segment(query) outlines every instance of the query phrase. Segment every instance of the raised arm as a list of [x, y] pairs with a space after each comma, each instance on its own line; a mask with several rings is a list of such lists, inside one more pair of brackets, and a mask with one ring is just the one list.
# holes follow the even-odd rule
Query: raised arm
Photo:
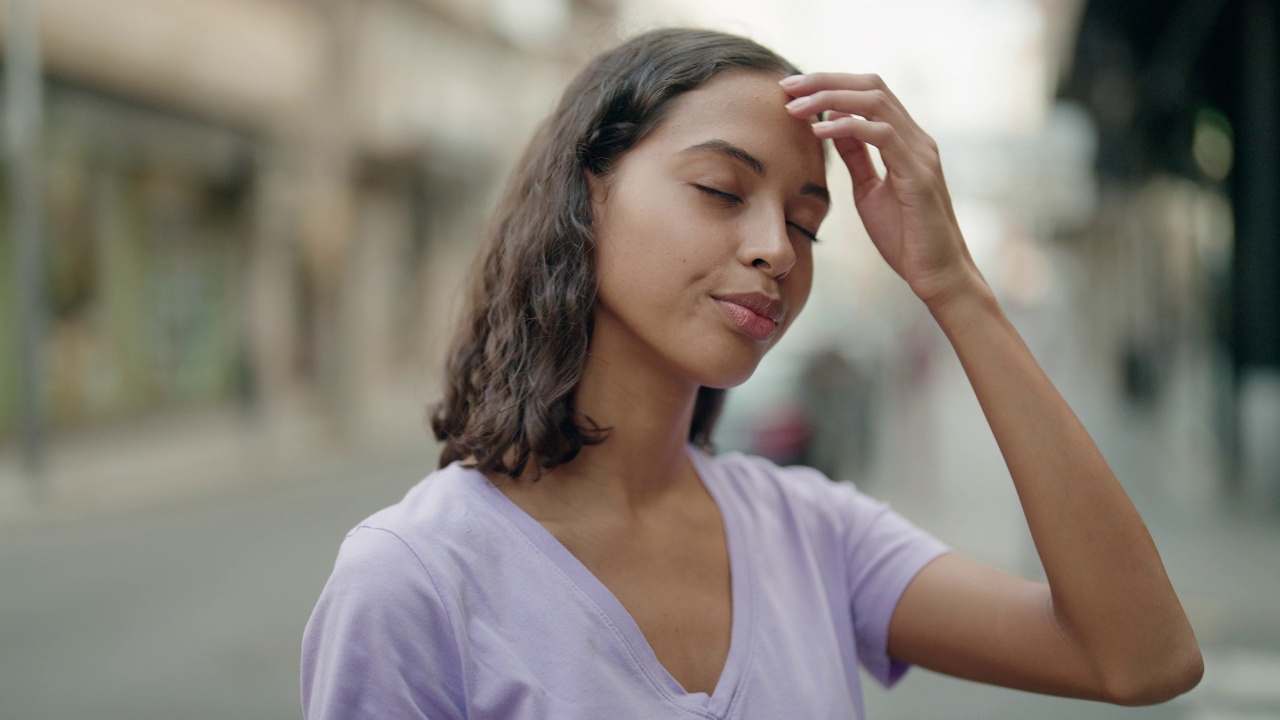
[[[889, 652], [899, 659], [959, 677], [1031, 691], [1135, 704], [1162, 702], [1195, 686], [1203, 671], [1199, 647], [1143, 521], [1081, 423], [1050, 382], [1000, 308], [969, 255], [954, 216], [935, 144], [916, 124], [878, 76], [814, 73], [782, 81], [792, 100], [787, 110], [799, 118], [827, 112], [826, 121], [813, 124], [817, 136], [832, 139], [852, 177], [855, 202], [871, 239], [887, 262], [925, 303], [953, 345], [971, 383], [1009, 469], [1049, 584], [1020, 579], [950, 553], [922, 569], [898, 603], [889, 630]], [[878, 148], [887, 172], [882, 179], [870, 161], [867, 145]]]

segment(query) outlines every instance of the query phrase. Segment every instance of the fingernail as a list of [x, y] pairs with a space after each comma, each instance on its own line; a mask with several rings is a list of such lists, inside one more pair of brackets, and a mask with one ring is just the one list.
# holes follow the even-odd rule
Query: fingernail
[[804, 106], [807, 102], [807, 98], [796, 98], [787, 103], [785, 107], [790, 110], [798, 109]]
[[803, 81], [805, 75], [794, 75], [783, 78], [778, 82], [784, 87], [793, 87]]
[[815, 130], [827, 130], [836, 127], [837, 123], [834, 121], [820, 121], [812, 124], [811, 127]]

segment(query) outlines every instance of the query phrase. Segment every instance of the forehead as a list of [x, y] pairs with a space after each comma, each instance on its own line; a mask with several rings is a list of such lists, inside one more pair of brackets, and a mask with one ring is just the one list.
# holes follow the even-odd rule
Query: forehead
[[784, 171], [803, 176], [804, 180], [821, 179], [825, 172], [821, 141], [813, 135], [809, 120], [797, 119], [789, 115], [783, 107], [789, 98], [778, 84], [781, 74], [756, 71], [728, 71], [717, 76], [703, 85], [676, 98], [663, 121], [640, 145], [659, 145], [664, 153], [673, 152], [713, 139], [726, 140], [747, 150], [765, 161], [771, 172]]

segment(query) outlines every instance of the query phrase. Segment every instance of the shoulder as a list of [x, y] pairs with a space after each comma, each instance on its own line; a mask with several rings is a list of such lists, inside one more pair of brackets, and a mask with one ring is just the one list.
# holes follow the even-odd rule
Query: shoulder
[[780, 466], [765, 458], [733, 452], [714, 456], [695, 451], [701, 468], [710, 472], [706, 482], [716, 484], [718, 489], [744, 502], [785, 508], [793, 512], [826, 515], [857, 498], [865, 498], [851, 483], [834, 481], [818, 470], [804, 466]]
[[446, 608], [456, 600], [457, 591], [470, 571], [486, 567], [511, 544], [511, 529], [485, 498], [485, 490], [493, 490], [483, 475], [455, 464], [432, 473], [411, 488], [401, 501], [362, 520], [343, 538], [321, 603], [336, 603], [368, 613], [377, 605], [384, 611], [404, 612], [406, 608]]
[[466, 528], [482, 515], [483, 498], [465, 485], [471, 480], [461, 468], [447, 468], [431, 474], [415, 486], [399, 503], [371, 515], [350, 531], [341, 544], [335, 564], [304, 630], [302, 653], [303, 702], [307, 716], [320, 718], [361, 716], [420, 717], [419, 709], [431, 707], [428, 717], [454, 717], [462, 714], [463, 650], [459, 640], [459, 609], [449, 588], [451, 553], [465, 544]]
[[432, 570], [466, 532], [466, 527], [477, 515], [483, 500], [467, 484], [475, 480], [466, 476], [467, 470], [458, 466], [451, 466], [431, 473], [409, 490], [402, 500], [367, 517], [350, 530], [342, 541], [323, 600], [341, 599], [345, 602], [361, 605], [393, 603], [412, 599], [410, 606], [421, 607], [422, 596], [438, 594]]
[[706, 481], [718, 496], [729, 499], [743, 515], [758, 526], [771, 523], [802, 528], [820, 542], [834, 541], [847, 549], [850, 557], [906, 542], [936, 549], [942, 546], [936, 540], [890, 508], [887, 503], [863, 493], [851, 482], [832, 480], [818, 470], [803, 466], [781, 467], [764, 458], [733, 453], [717, 456], [700, 455], [694, 457], [708, 476]]
[[446, 527], [454, 524], [468, 513], [458, 511], [474, 506], [481, 496], [474, 491], [478, 485], [487, 481], [478, 473], [456, 463], [432, 472], [412, 487], [400, 501], [371, 515], [360, 522], [355, 528], [376, 527], [398, 534], [408, 534], [409, 530], [426, 525], [433, 528]]
[[493, 490], [482, 474], [455, 464], [431, 473], [408, 491], [402, 500], [365, 518], [348, 533], [339, 555], [348, 554], [355, 560], [379, 564], [395, 558], [398, 563], [417, 563], [429, 570], [440, 559], [450, 557], [457, 553], [483, 551], [494, 535], [493, 526], [501, 524], [484, 494]]

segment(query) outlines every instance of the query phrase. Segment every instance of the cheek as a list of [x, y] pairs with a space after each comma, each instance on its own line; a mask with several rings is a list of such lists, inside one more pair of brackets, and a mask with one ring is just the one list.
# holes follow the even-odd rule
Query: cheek
[[677, 200], [659, 198], [645, 203], [638, 202], [611, 208], [597, 234], [597, 265], [602, 288], [606, 283], [618, 287], [629, 287], [642, 296], [660, 288], [678, 285], [709, 270], [715, 243], [705, 219], [697, 216], [696, 210]]
[[797, 249], [798, 255], [797, 262], [784, 286], [788, 297], [788, 302], [791, 309], [788, 325], [793, 324], [795, 319], [806, 304], [811, 291], [814, 271], [813, 266], [812, 248], [806, 248], [802, 250]]
[[668, 286], [673, 279], [670, 267], [681, 262], [661, 240], [665, 233], [661, 223], [654, 222], [649, 214], [641, 212], [620, 212], [614, 211], [601, 227], [597, 236], [597, 273], [600, 301], [607, 307], [626, 316], [631, 316], [638, 309], [664, 304], [664, 299], [670, 292]]

